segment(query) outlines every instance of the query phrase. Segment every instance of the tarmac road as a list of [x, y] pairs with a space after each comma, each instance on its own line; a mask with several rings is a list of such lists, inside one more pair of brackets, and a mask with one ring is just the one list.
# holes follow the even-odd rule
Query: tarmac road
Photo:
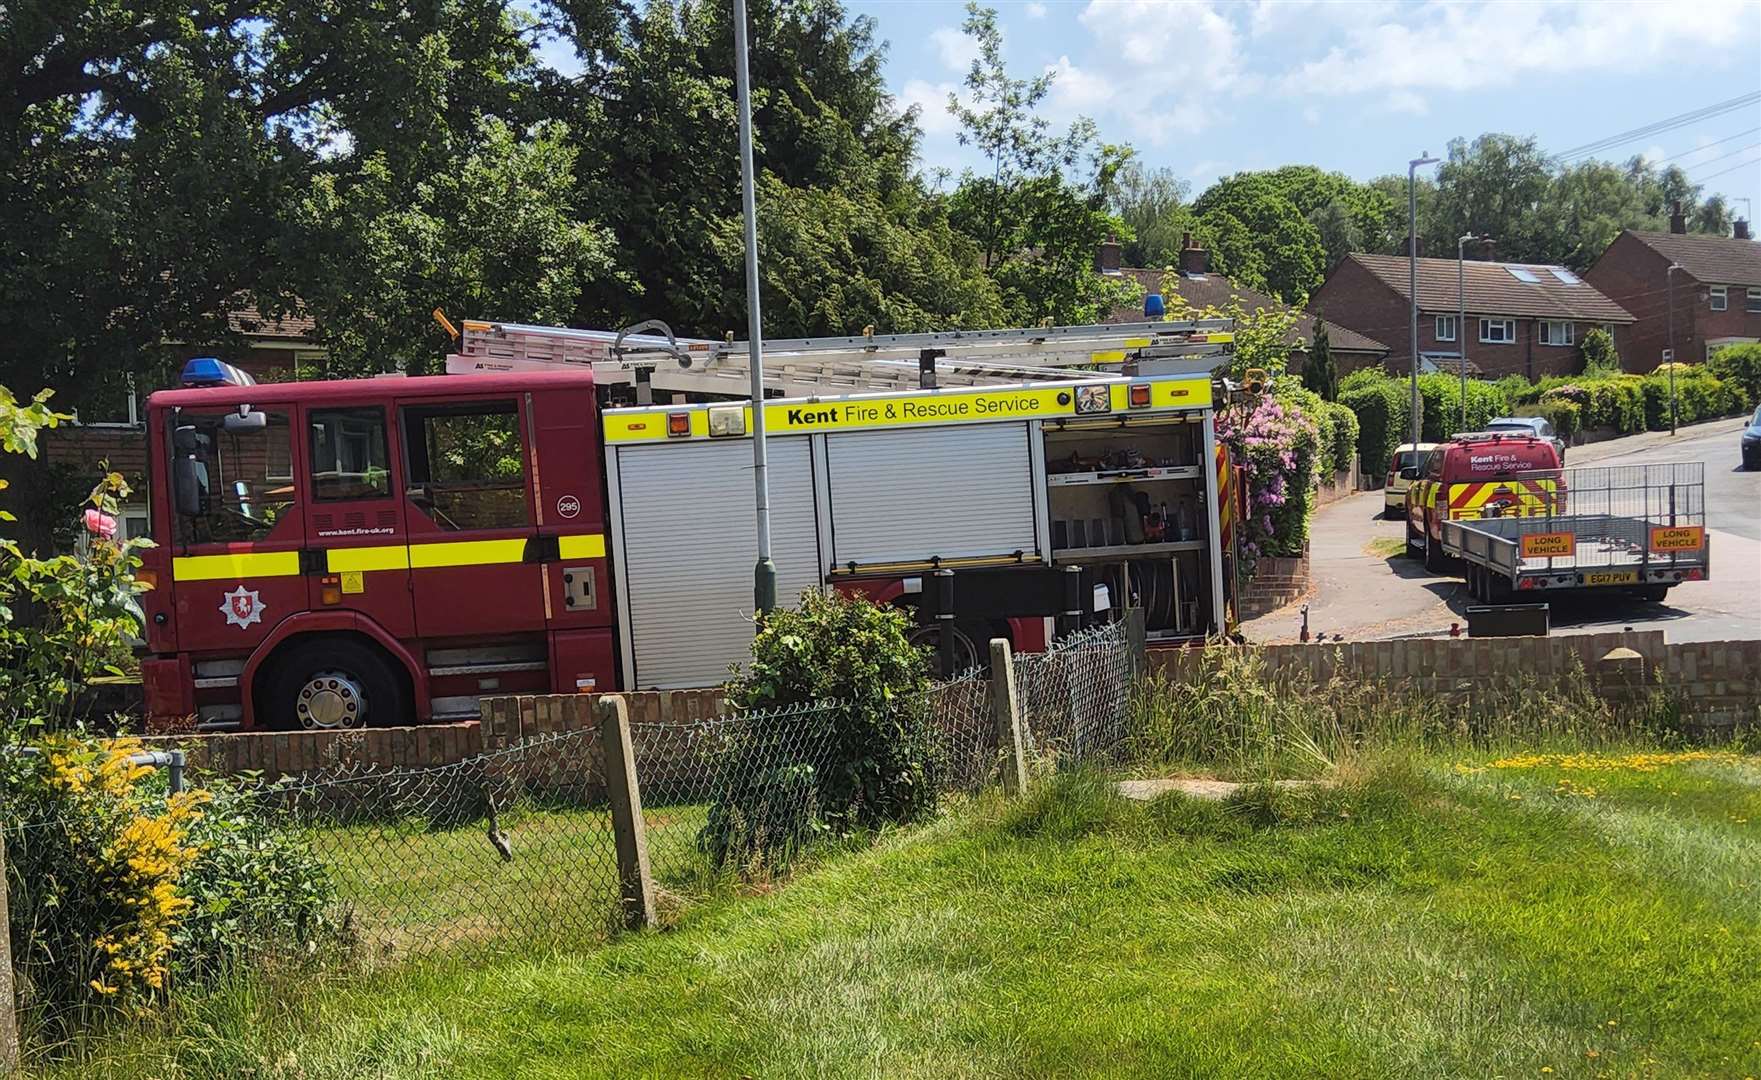
[[[1649, 433], [1569, 450], [1566, 467], [1703, 461], [1712, 562], [1709, 581], [1677, 584], [1663, 603], [1646, 602], [1617, 593], [1552, 598], [1551, 629], [1553, 633], [1581, 633], [1629, 627], [1665, 630], [1671, 642], [1761, 638], [1761, 472], [1741, 472], [1738, 439], [1745, 420], [1729, 419], [1684, 428], [1677, 436]], [[1465, 625], [1464, 606], [1471, 602], [1461, 578], [1429, 575], [1419, 561], [1385, 551], [1404, 544], [1404, 522], [1381, 520], [1382, 491], [1361, 493], [1317, 511], [1311, 532], [1311, 592], [1307, 600], [1311, 634], [1343, 635], [1348, 641], [1446, 633], [1452, 621]], [[1297, 641], [1302, 621], [1299, 603], [1243, 624], [1242, 630], [1252, 641]]]

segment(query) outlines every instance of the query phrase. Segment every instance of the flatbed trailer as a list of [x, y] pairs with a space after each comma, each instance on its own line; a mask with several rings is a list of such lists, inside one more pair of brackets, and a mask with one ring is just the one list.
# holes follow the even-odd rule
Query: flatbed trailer
[[1541, 512], [1519, 517], [1496, 516], [1460, 517], [1442, 522], [1442, 549], [1448, 557], [1459, 559], [1472, 596], [1485, 603], [1503, 603], [1526, 594], [1584, 590], [1619, 590], [1659, 602], [1675, 584], [1710, 577], [1710, 541], [1704, 526], [1703, 462], [1553, 470], [1525, 474], [1511, 481], [1551, 481], [1553, 494]]

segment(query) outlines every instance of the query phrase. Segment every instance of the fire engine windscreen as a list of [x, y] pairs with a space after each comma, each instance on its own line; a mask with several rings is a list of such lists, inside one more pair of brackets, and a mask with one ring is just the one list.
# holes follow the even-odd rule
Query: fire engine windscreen
[[293, 504], [291, 433], [287, 412], [234, 408], [211, 412], [186, 409], [179, 412], [173, 434], [173, 486], [178, 514], [177, 535], [183, 543], [250, 542], [268, 537]]

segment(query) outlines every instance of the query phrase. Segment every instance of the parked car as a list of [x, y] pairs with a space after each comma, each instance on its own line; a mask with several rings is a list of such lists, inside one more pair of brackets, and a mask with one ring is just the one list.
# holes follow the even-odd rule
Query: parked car
[[1532, 435], [1553, 443], [1562, 466], [1566, 455], [1566, 443], [1556, 432], [1552, 424], [1543, 417], [1504, 417], [1491, 420], [1484, 429], [1493, 432], [1515, 432]]
[[1411, 481], [1403, 475], [1407, 470], [1422, 467], [1426, 455], [1438, 445], [1434, 443], [1409, 443], [1400, 445], [1391, 458], [1385, 485], [1385, 498], [1384, 517], [1392, 519], [1402, 516], [1405, 511], [1405, 495]]
[[1555, 443], [1528, 432], [1487, 432], [1459, 434], [1427, 455], [1422, 466], [1406, 469], [1402, 476], [1410, 482], [1406, 495], [1406, 545], [1409, 556], [1422, 557], [1428, 570], [1441, 573], [1447, 562], [1441, 548], [1441, 523], [1447, 519], [1540, 516], [1564, 512], [1566, 492]]
[[1741, 453], [1742, 467], [1751, 470], [1761, 469], [1761, 407], [1758, 407], [1749, 424], [1742, 432], [1741, 441]]

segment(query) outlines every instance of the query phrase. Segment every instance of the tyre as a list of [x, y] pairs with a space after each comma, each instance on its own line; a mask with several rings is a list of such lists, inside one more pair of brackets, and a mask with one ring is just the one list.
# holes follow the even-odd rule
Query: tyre
[[1428, 517], [1425, 521], [1423, 555], [1425, 569], [1433, 573], [1442, 575], [1447, 569], [1448, 561], [1441, 548], [1440, 544], [1432, 538]]
[[409, 691], [403, 674], [377, 649], [365, 643], [345, 638], [323, 638], [294, 644], [271, 660], [271, 669], [260, 683], [257, 714], [268, 726], [283, 730], [306, 729], [319, 730], [402, 724], [412, 721]]
[[[953, 636], [953, 666], [951, 671], [944, 671], [940, 648], [941, 626], [915, 626], [908, 636], [911, 643], [927, 650], [930, 672], [938, 678], [947, 679], [976, 667], [989, 667], [989, 634], [981, 624], [969, 622], [956, 622], [951, 628]], [[982, 649], [979, 643], [981, 637], [984, 641]]]

